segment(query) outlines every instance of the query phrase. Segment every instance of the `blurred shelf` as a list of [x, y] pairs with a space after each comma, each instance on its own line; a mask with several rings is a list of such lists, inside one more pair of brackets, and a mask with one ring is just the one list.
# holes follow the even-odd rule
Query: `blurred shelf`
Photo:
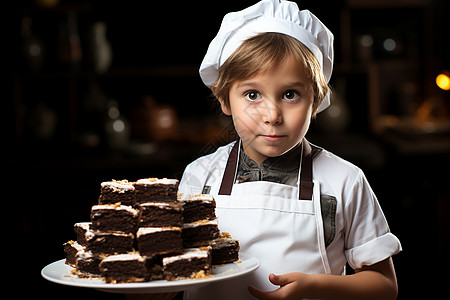
[[169, 65], [149, 67], [135, 67], [113, 68], [107, 72], [102, 74], [89, 71], [55, 71], [33, 72], [18, 72], [5, 75], [10, 78], [47, 78], [51, 79], [58, 78], [71, 78], [75, 77], [86, 78], [94, 78], [127, 77], [146, 77], [171, 78], [194, 77], [198, 77], [198, 65], [185, 64], [187, 65]]

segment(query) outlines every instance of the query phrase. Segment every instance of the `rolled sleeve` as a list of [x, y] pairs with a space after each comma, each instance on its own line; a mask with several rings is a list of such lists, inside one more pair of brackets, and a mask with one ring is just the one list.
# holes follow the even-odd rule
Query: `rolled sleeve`
[[360, 268], [365, 265], [371, 265], [381, 261], [395, 254], [399, 253], [402, 249], [400, 242], [396, 236], [389, 232], [372, 240], [356, 247], [349, 249], [345, 251], [345, 255], [349, 264], [352, 268], [356, 269]]
[[402, 249], [400, 242], [396, 236], [391, 233], [387, 222], [378, 201], [362, 171], [360, 171], [351, 189], [348, 194], [345, 212], [346, 225], [345, 236], [345, 248], [344, 253], [349, 264], [353, 268], [360, 268], [365, 265], [372, 265], [400, 252]]

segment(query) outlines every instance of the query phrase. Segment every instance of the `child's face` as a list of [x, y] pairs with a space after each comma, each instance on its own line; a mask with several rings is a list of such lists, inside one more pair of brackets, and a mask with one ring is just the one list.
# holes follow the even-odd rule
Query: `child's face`
[[280, 156], [299, 144], [308, 130], [312, 113], [313, 97], [312, 83], [307, 78], [303, 66], [292, 55], [280, 64], [273, 67], [266, 72], [258, 74], [254, 77], [236, 81], [232, 84], [229, 93], [229, 107], [222, 102], [222, 109], [225, 114], [231, 115], [237, 132], [242, 140], [243, 148], [247, 155], [259, 164], [266, 158]]

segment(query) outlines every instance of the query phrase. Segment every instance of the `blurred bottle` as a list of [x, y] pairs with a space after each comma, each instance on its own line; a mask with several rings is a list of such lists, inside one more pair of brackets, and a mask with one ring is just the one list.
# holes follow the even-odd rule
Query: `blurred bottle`
[[107, 146], [111, 148], [111, 149], [120, 150], [124, 149], [128, 146], [130, 137], [130, 126], [128, 122], [121, 114], [119, 110], [118, 102], [115, 100], [109, 100], [107, 106], [107, 115], [105, 125], [105, 137]]
[[29, 112], [28, 121], [28, 125], [31, 132], [34, 138], [41, 140], [50, 140], [54, 136], [58, 121], [57, 115], [54, 110], [50, 108], [45, 104], [43, 102], [39, 102], [34, 109]]
[[90, 81], [87, 92], [83, 100], [79, 126], [80, 136], [80, 141], [85, 147], [94, 148], [99, 146], [102, 141], [104, 129], [104, 118], [107, 108], [108, 97], [107, 96], [95, 81]]
[[42, 40], [32, 30], [32, 19], [29, 17], [22, 18], [21, 27], [20, 33], [22, 38], [22, 52], [27, 69], [31, 69], [33, 71], [37, 71], [41, 70], [43, 64], [44, 58], [44, 48]]
[[65, 65], [69, 65], [72, 71], [79, 69], [79, 65], [81, 61], [82, 57], [82, 52], [79, 33], [78, 32], [78, 25], [76, 12], [70, 10], [67, 14], [67, 18], [66, 22], [59, 24], [59, 39], [58, 54], [60, 62]]
[[373, 36], [369, 34], [365, 34], [357, 36], [357, 41], [356, 48], [357, 58], [362, 62], [371, 62], [373, 59], [373, 47], [374, 43]]
[[158, 142], [173, 141], [178, 140], [178, 117], [175, 109], [172, 105], [168, 104], [160, 104], [153, 110], [152, 119], [152, 128], [153, 126], [152, 135], [153, 139]]
[[153, 110], [157, 107], [156, 101], [153, 96], [147, 95], [142, 98], [141, 103], [137, 106], [133, 108], [131, 121], [133, 137], [145, 141], [152, 141], [152, 129], [153, 131], [152, 122], [152, 118]]
[[95, 72], [100, 74], [104, 73], [109, 69], [112, 59], [112, 51], [111, 46], [106, 36], [106, 31], [107, 27], [105, 22], [97, 22], [92, 25], [92, 33], [91, 44], [92, 58]]
[[179, 123], [177, 113], [174, 107], [169, 104], [158, 104], [152, 96], [148, 95], [144, 96], [140, 105], [133, 109], [133, 135], [136, 137], [152, 141], [159, 142], [174, 141], [179, 138], [178, 123]]

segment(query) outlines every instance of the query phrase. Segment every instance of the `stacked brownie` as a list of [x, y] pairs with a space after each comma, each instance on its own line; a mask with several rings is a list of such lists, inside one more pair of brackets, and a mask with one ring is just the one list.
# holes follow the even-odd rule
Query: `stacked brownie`
[[127, 205], [132, 206], [135, 204], [135, 188], [133, 183], [126, 180], [117, 181], [113, 179], [112, 181], [102, 182], [101, 185], [101, 192], [98, 201], [99, 204], [114, 204], [119, 202], [123, 205]]
[[74, 229], [78, 240], [65, 243], [66, 263], [76, 268], [76, 274], [81, 277], [101, 277], [111, 283], [146, 281], [160, 279], [174, 280], [188, 278], [203, 278], [211, 275], [211, 263], [221, 264], [236, 261], [238, 257], [239, 245], [237, 241], [225, 234], [220, 235], [215, 214], [215, 201], [211, 195], [177, 196], [178, 181], [174, 179], [146, 178], [131, 183], [126, 180], [102, 182], [98, 204], [91, 207], [90, 222], [75, 223]]
[[151, 178], [147, 179], [140, 179], [135, 183], [136, 195], [136, 201], [141, 210], [140, 225], [136, 235], [137, 245], [137, 250], [144, 256], [162, 255], [181, 252], [183, 248], [182, 231], [182, 206], [178, 203], [177, 194], [178, 181], [173, 179], [162, 179]]
[[180, 202], [183, 203], [183, 218], [184, 222], [183, 227], [183, 243], [184, 247], [189, 247], [208, 246], [214, 240], [219, 237], [220, 234], [215, 213], [215, 199], [210, 195], [196, 195], [192, 196], [180, 196]]
[[150, 275], [147, 269], [146, 258], [135, 252], [134, 245], [136, 233], [139, 225], [140, 210], [135, 201], [135, 189], [133, 183], [126, 180], [118, 181], [113, 181], [101, 183], [101, 191], [98, 204], [91, 207], [90, 222], [75, 223], [74, 230], [77, 237], [77, 242], [70, 241], [64, 244], [64, 249], [66, 253], [66, 262], [76, 268], [76, 274], [80, 277], [102, 276], [108, 282], [132, 282], [147, 281]]
[[225, 232], [220, 233], [217, 229], [217, 221], [215, 213], [215, 201], [212, 195], [206, 194], [199, 194], [197, 195], [188, 195], [186, 196], [180, 195], [180, 200], [183, 204], [183, 217], [184, 221], [183, 230], [183, 242], [185, 247], [209, 245], [212, 249], [212, 264], [216, 265], [234, 262], [239, 259], [239, 244], [238, 240], [232, 238], [230, 234]]

